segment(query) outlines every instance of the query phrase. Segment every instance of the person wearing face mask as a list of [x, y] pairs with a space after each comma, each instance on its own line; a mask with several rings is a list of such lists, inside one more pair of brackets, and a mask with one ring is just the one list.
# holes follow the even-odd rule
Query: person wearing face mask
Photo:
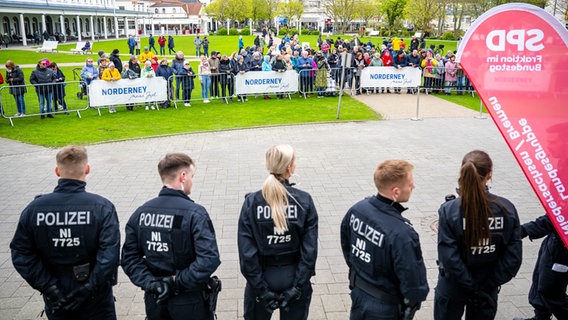
[[169, 153], [159, 162], [158, 169], [163, 185], [158, 197], [150, 200], [137, 209], [130, 218], [125, 229], [126, 234], [122, 252], [121, 266], [126, 274], [134, 284], [145, 291], [144, 298], [147, 320], [174, 319], [188, 319], [213, 320], [214, 315], [209, 306], [206, 293], [206, 285], [213, 273], [221, 263], [214, 229], [208, 213], [205, 208], [195, 202], [190, 198], [195, 170], [195, 162], [185, 153]]
[[374, 181], [378, 191], [377, 195], [361, 200], [349, 209], [342, 222], [340, 232], [343, 255], [348, 266], [352, 305], [350, 315], [351, 320], [376, 319], [387, 320], [410, 319], [426, 298], [429, 291], [424, 262], [422, 255], [418, 233], [414, 230], [409, 220], [401, 215], [407, 209], [400, 204], [408, 201], [415, 186], [412, 173], [413, 165], [404, 160], [387, 160], [378, 165], [374, 173]]
[[274, 310], [280, 309], [280, 320], [307, 320], [312, 291], [310, 280], [314, 274], [317, 255], [318, 225], [318, 216], [312, 197], [307, 193], [293, 187], [289, 180], [296, 167], [296, 153], [290, 145], [278, 145], [270, 147], [266, 153], [266, 167], [269, 173], [264, 182], [261, 190], [246, 195], [241, 211], [238, 224], [238, 239], [239, 257], [241, 272], [247, 281], [244, 296], [244, 320], [269, 320]]

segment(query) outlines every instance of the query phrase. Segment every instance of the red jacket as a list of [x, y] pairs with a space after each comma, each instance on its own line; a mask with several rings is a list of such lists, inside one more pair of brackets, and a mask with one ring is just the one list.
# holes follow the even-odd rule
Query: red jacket
[[166, 38], [163, 36], [161, 36], [158, 38], [158, 42], [160, 46], [165, 46], [166, 42]]

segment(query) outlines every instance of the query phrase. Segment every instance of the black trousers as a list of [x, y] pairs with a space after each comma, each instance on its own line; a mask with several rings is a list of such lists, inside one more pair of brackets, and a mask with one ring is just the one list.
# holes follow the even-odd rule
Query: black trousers
[[213, 320], [214, 316], [212, 312], [209, 311], [209, 307], [201, 292], [191, 291], [193, 292], [186, 292], [171, 296], [164, 304], [157, 304], [156, 301], [152, 295], [146, 293], [144, 296], [146, 310], [147, 320]]
[[54, 311], [44, 295], [45, 309], [45, 314], [49, 320], [116, 320], [115, 304], [114, 297], [112, 293], [112, 287], [109, 285], [99, 291], [92, 300], [87, 301], [76, 310], [72, 312], [62, 310]]

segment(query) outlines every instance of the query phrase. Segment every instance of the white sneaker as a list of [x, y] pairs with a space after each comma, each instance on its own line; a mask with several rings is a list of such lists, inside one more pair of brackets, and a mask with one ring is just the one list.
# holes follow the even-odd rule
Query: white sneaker
[[19, 113], [17, 113], [13, 116], [15, 117], [19, 117], [22, 115]]
[[149, 110], [149, 106], [147, 106], [146, 105], [145, 110]]
[[211, 102], [207, 99], [206, 99], [202, 102], [206, 103], [210, 103]]
[[63, 106], [59, 104], [58, 105], [58, 110], [63, 110]]
[[187, 102], [183, 104], [185, 105], [183, 106], [190, 107], [191, 107], [191, 104], [188, 102]]
[[155, 106], [153, 104], [151, 107], [151, 110], [155, 110]]

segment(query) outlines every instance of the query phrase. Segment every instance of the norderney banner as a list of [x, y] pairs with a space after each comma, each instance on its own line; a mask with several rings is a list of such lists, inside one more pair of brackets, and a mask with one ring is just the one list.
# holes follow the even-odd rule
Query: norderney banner
[[361, 73], [360, 86], [363, 88], [386, 87], [416, 87], [420, 86], [422, 71], [418, 68], [406, 67], [400, 70], [393, 67], [379, 67], [371, 66], [362, 69]]
[[124, 79], [112, 82], [101, 80], [93, 81], [89, 86], [89, 106], [96, 107], [132, 103], [138, 103], [159, 101], [163, 101], [167, 100], [167, 81], [161, 77], [155, 77], [153, 78]]
[[266, 71], [254, 72], [248, 72], [244, 74], [238, 74], [235, 78], [235, 82], [236, 94], [264, 94], [281, 93], [298, 92], [298, 73], [293, 70], [289, 70], [285, 72]]
[[473, 84], [538, 197], [564, 243], [568, 248], [568, 87], [566, 83], [568, 76], [568, 30], [550, 14], [535, 6], [517, 3], [512, 3], [493, 8], [478, 18], [468, 30], [458, 49], [457, 59]]

